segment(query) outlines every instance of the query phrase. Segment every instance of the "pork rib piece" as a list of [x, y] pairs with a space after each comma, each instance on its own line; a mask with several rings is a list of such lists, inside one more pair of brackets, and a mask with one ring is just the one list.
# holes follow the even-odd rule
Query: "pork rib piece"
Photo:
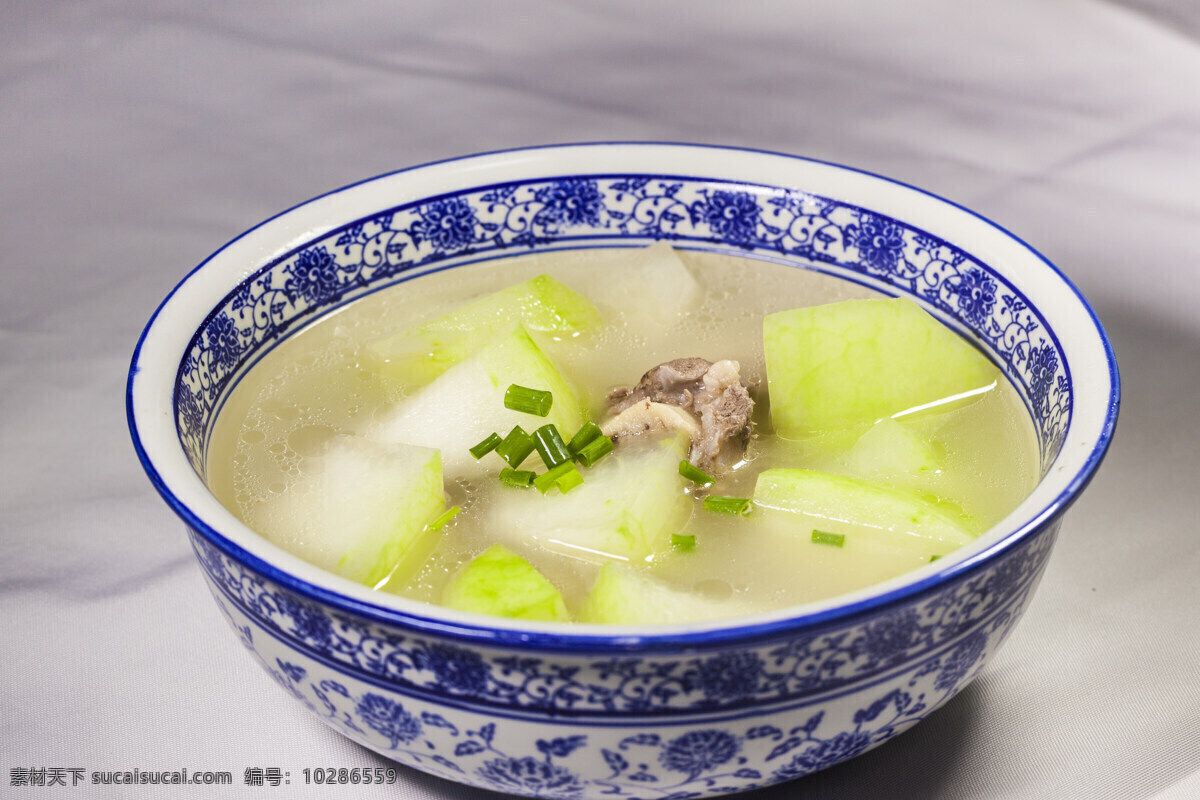
[[711, 362], [699, 357], [687, 357], [662, 363], [647, 371], [633, 388], [619, 387], [609, 393], [609, 417], [600, 425], [604, 434], [610, 436], [617, 445], [635, 436], [685, 430], [691, 441], [689, 461], [700, 469], [719, 470], [740, 460], [751, 433], [751, 417], [754, 403], [745, 384], [740, 379], [738, 362], [730, 360]]

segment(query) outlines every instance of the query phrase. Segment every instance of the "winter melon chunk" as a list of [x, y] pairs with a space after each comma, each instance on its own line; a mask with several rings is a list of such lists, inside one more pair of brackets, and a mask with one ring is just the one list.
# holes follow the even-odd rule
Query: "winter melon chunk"
[[614, 452], [592, 468], [584, 470], [584, 483], [565, 494], [512, 490], [499, 492], [488, 508], [485, 527], [496, 536], [513, 543], [535, 542], [542, 548], [599, 564], [609, 560], [639, 562], [659, 552], [669, 551], [672, 534], [680, 531], [690, 517], [693, 504], [684, 491], [686, 483], [677, 470], [684, 453], [682, 440], [672, 439]]
[[598, 310], [588, 299], [548, 275], [539, 276], [483, 297], [442, 316], [396, 334], [371, 342], [365, 349], [366, 362], [376, 371], [412, 385], [422, 385], [464, 359], [499, 334], [504, 334], [518, 323], [528, 331], [572, 335], [598, 326], [601, 320]]
[[595, 299], [621, 311], [629, 320], [648, 320], [667, 325], [676, 324], [680, 317], [698, 306], [703, 296], [703, 287], [670, 244], [666, 242], [659, 242], [647, 247], [631, 251], [618, 263], [607, 267], [603, 273], [603, 283], [594, 290]]
[[[505, 435], [517, 424], [529, 431], [546, 423], [554, 424], [569, 438], [585, 421], [578, 398], [568, 382], [522, 328], [515, 328], [448, 370], [431, 383], [397, 405], [383, 420], [374, 432], [375, 437], [385, 441], [401, 442], [440, 449], [447, 475], [462, 474], [477, 463], [468, 450], [493, 432]], [[554, 402], [548, 416], [543, 418], [504, 408], [504, 393], [513, 383], [530, 388], [551, 391]], [[504, 464], [495, 457], [479, 464], [494, 466], [497, 472]]]
[[501, 545], [494, 545], [474, 559], [458, 573], [444, 591], [442, 604], [457, 610], [525, 620], [569, 622], [570, 617], [561, 594], [555, 586], [527, 561]]
[[584, 331], [599, 324], [600, 316], [595, 306], [588, 299], [549, 275], [544, 274], [494, 293], [460, 307], [454, 311], [418, 326], [415, 332], [426, 334], [441, 331], [473, 331], [488, 330], [500, 333], [518, 321], [528, 330], [568, 333]]
[[1000, 372], [981, 353], [907, 298], [853, 300], [774, 313], [764, 317], [764, 348], [768, 378], [772, 423], [778, 436], [796, 438], [822, 430], [857, 427], [943, 401], [978, 395], [994, 387]]
[[331, 439], [313, 467], [287, 490], [250, 512], [248, 523], [269, 540], [312, 563], [360, 583], [375, 587], [387, 578], [402, 575], [416, 568], [428, 555], [436, 539], [425, 527], [444, 510], [441, 461], [437, 450], [401, 444], [389, 444], [341, 434]]
[[909, 491], [880, 485], [857, 479], [804, 469], [768, 469], [758, 475], [753, 497], [755, 507], [792, 514], [797, 536], [808, 537], [813, 529], [843, 535], [870, 550], [917, 554], [922, 556], [943, 555], [976, 538], [971, 523], [955, 506]]
[[602, 624], [661, 624], [704, 621], [749, 613], [751, 609], [736, 600], [719, 602], [690, 591], [672, 587], [638, 570], [610, 563], [602, 567], [577, 617], [577, 621]]
[[842, 464], [853, 476], [891, 483], [909, 483], [938, 474], [942, 468], [942, 456], [933, 444], [897, 420], [886, 418], [877, 422], [860, 437], [841, 459]]

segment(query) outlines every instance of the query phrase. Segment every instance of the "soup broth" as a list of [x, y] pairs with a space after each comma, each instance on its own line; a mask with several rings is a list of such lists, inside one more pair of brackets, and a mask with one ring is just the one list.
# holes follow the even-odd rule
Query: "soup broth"
[[[712, 493], [750, 498], [759, 474], [771, 468], [801, 468], [863, 478], [955, 504], [982, 531], [999, 521], [1027, 495], [1038, 479], [1035, 434], [1020, 398], [1004, 378], [976, 400], [917, 412], [899, 421], [937, 452], [938, 468], [900, 476], [856, 461], [850, 449], [862, 432], [787, 440], [772, 434], [763, 341], [763, 316], [777, 311], [878, 295], [869, 289], [816, 272], [726, 255], [681, 251], [679, 255], [700, 286], [685, 317], [655, 310], [653, 293], [640, 288], [627, 249], [604, 249], [535, 254], [446, 270], [365, 297], [331, 313], [267, 354], [237, 385], [216, 423], [209, 455], [210, 486], [218, 498], [253, 529], [263, 530], [262, 513], [277, 496], [289, 494], [305, 475], [322, 470], [325, 444], [336, 434], [366, 434], [417, 389], [381, 374], [370, 359], [369, 344], [534, 276], [547, 273], [597, 304], [604, 323], [578, 335], [532, 334], [535, 342], [574, 386], [590, 420], [603, 419], [611, 387], [633, 385], [651, 366], [684, 356], [735, 360], [755, 402], [754, 435], [737, 467], [721, 475]], [[669, 548], [637, 566], [650, 577], [712, 601], [715, 615], [749, 613], [822, 599], [885, 580], [929, 562], [930, 555], [862, 556], [851, 547], [814, 547], [808, 527], [707, 512], [696, 501], [683, 534], [694, 537], [694, 549]], [[416, 572], [386, 581], [380, 589], [422, 601], [438, 603], [448, 582], [472, 559], [498, 542], [529, 561], [560, 590], [572, 613], [583, 604], [604, 559], [541, 544], [517, 530], [499, 530], [491, 508], [519, 490], [500, 484], [494, 472], [466, 469], [446, 472], [446, 501], [462, 510], [439, 534], [434, 548]]]

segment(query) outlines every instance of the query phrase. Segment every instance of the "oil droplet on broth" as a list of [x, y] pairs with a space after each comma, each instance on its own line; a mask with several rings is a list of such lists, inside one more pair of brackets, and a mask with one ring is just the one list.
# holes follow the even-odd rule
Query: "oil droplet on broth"
[[279, 421], [290, 421], [296, 419], [299, 415], [299, 410], [296, 406], [290, 405], [278, 405], [271, 411]]
[[324, 450], [328, 443], [338, 433], [333, 428], [325, 425], [309, 425], [293, 431], [287, 438], [287, 446], [301, 457], [319, 456]]

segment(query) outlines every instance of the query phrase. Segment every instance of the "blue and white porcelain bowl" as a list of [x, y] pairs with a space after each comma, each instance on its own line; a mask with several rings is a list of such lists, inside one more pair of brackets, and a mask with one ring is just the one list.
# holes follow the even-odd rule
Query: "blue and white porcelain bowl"
[[[154, 486], [182, 519], [217, 605], [249, 653], [290, 694], [336, 731], [404, 765], [483, 788], [543, 798], [691, 798], [748, 790], [805, 775], [872, 749], [934, 712], [978, 674], [1013, 629], [1034, 593], [1065, 512], [1098, 468], [1114, 430], [1120, 389], [1113, 354], [1095, 314], [1067, 279], [1027, 244], [972, 212], [917, 189], [841, 166], [765, 152], [683, 145], [615, 143], [538, 148], [481, 155], [395, 172], [321, 196], [261, 224], [226, 245], [186, 277], [159, 307], [136, 347], [128, 384], [128, 418], [138, 455]], [[267, 350], [327, 312], [373, 291], [437, 271], [528, 252], [580, 247], [641, 246], [662, 238], [682, 247], [742, 255], [822, 272], [916, 301], [974, 342], [1001, 368], [1025, 402], [1038, 434], [1043, 479], [1018, 509], [971, 545], [918, 571], [861, 592], [751, 618], [659, 628], [600, 628], [509, 621], [461, 613], [378, 593], [313, 567], [260, 538], [217, 502], [206, 486], [206, 452], [215, 416], [239, 379]]]

